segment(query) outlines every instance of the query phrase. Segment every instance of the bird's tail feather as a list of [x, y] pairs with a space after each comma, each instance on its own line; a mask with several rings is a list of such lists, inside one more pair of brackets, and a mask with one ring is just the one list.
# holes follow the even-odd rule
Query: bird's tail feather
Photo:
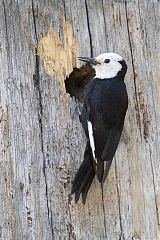
[[84, 155], [84, 160], [81, 165], [75, 177], [73, 182], [71, 194], [75, 193], [75, 202], [77, 203], [79, 199], [81, 193], [82, 195], [82, 200], [83, 204], [85, 204], [88, 191], [95, 176], [95, 172], [93, 162], [92, 152], [91, 151], [89, 142], [88, 140], [86, 147]]
[[112, 161], [113, 160], [103, 161], [99, 159], [98, 159], [96, 167], [96, 174], [98, 179], [100, 183], [104, 183], [104, 182], [106, 179], [111, 165]]

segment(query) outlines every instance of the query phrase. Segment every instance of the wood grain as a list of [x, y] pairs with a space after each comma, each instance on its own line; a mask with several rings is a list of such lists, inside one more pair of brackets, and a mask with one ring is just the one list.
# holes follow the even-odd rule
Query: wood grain
[[[160, 86], [159, 82], [160, 76], [159, 66], [160, 60], [160, 0], [100, 0], [66, 0], [62, 1], [40, 0], [0, 0], [0, 7], [0, 148], [0, 239], [14, 240], [43, 239], [49, 240], [53, 239], [102, 240], [160, 240], [160, 135]], [[86, 140], [78, 116], [73, 115], [74, 102], [66, 92], [63, 80], [78, 64], [76, 60], [77, 56], [94, 56], [107, 51], [118, 52], [126, 60], [128, 67], [126, 81], [129, 97], [129, 108], [122, 137], [107, 180], [102, 189], [96, 178], [93, 183], [85, 207], [80, 201], [76, 206], [70, 194], [71, 182], [83, 159], [83, 153]], [[59, 66], [54, 68], [54, 59], [39, 53], [37, 48], [44, 38], [46, 39], [49, 33], [56, 38], [60, 47], [60, 56]], [[49, 62], [52, 71], [46, 72], [46, 60]], [[53, 45], [47, 45], [47, 50], [51, 53]]]

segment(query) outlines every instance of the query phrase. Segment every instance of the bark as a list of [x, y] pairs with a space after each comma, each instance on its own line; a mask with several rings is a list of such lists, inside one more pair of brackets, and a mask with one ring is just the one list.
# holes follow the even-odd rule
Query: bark
[[[66, 0], [62, 1], [40, 0], [1, 0], [0, 7], [0, 115], [0, 239], [14, 240], [29, 239], [43, 240], [60, 239], [94, 240], [98, 239], [119, 240], [160, 240], [160, 128], [160, 89], [159, 84], [160, 74], [159, 70], [160, 34], [160, 4], [159, 0], [100, 0]], [[78, 116], [74, 114], [74, 101], [66, 92], [64, 80], [72, 71], [74, 67], [78, 67], [77, 56], [94, 56], [107, 51], [113, 51], [119, 53], [126, 60], [128, 67], [126, 82], [130, 101], [122, 137], [107, 180], [102, 189], [96, 178], [94, 181], [88, 195], [87, 202], [84, 207], [80, 201], [76, 206], [70, 194], [71, 182], [83, 159], [83, 153], [86, 140]]]

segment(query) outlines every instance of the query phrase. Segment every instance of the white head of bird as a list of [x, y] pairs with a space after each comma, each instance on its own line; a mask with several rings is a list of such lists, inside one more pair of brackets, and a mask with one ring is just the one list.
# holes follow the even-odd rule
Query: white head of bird
[[93, 78], [98, 78], [103, 79], [107, 78], [108, 79], [116, 77], [118, 74], [122, 69], [122, 63], [125, 63], [123, 59], [119, 54], [113, 53], [103, 53], [94, 58], [83, 57], [79, 57], [79, 60], [86, 62], [87, 62], [92, 65], [92, 66], [95, 70], [95, 77]]

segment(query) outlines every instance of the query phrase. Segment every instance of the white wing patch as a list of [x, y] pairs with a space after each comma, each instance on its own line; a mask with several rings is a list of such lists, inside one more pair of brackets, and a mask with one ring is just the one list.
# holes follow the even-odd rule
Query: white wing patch
[[88, 122], [88, 129], [90, 144], [91, 148], [94, 160], [97, 162], [97, 160], [95, 156], [95, 146], [93, 132], [92, 124], [89, 120]]

